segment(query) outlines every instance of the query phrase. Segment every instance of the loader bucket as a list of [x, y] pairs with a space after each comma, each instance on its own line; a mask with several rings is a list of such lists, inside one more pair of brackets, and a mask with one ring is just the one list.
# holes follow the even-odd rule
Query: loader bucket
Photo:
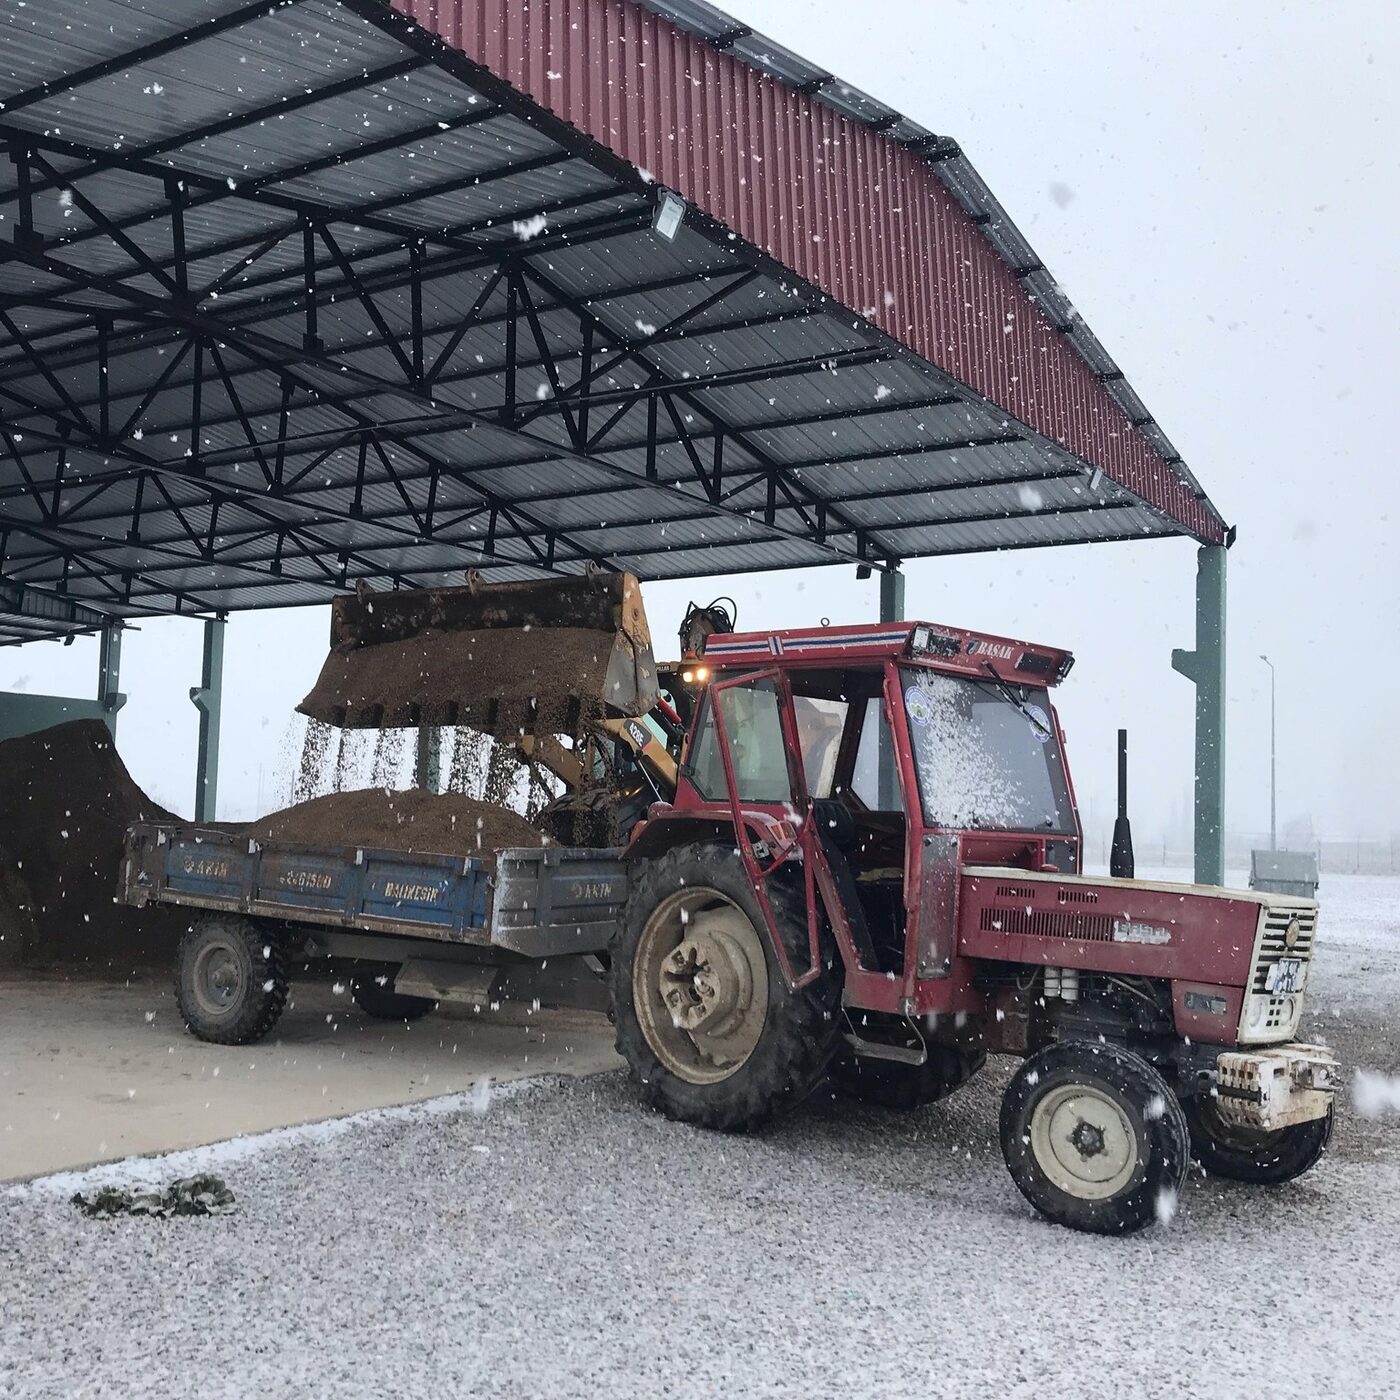
[[430, 725], [465, 725], [502, 739], [526, 733], [577, 733], [581, 723], [614, 715], [644, 715], [658, 700], [655, 663], [637, 579], [629, 574], [600, 574], [544, 580], [377, 593], [365, 590], [333, 600], [330, 650], [316, 684], [297, 709], [310, 717], [344, 728], [383, 728]]

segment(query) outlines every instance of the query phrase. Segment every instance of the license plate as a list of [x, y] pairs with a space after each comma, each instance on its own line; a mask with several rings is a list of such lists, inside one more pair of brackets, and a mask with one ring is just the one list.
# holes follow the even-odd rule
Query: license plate
[[1271, 965], [1266, 974], [1266, 991], [1277, 995], [1296, 993], [1302, 991], [1303, 973], [1303, 963], [1301, 959], [1284, 957]]

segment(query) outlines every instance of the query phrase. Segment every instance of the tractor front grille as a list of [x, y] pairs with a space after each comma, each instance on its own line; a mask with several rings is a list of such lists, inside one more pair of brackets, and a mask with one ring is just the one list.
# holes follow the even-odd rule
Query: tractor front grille
[[[1290, 906], [1280, 907], [1270, 905], [1263, 908], [1263, 917], [1254, 964], [1252, 990], [1258, 993], [1266, 993], [1269, 967], [1283, 957], [1297, 957], [1306, 964], [1311, 961], [1317, 918], [1317, 906]], [[1298, 927], [1293, 948], [1288, 948], [1288, 930], [1296, 919]]]
[[[1250, 981], [1243, 1002], [1239, 1032], [1240, 1043], [1278, 1043], [1292, 1039], [1297, 1030], [1315, 943], [1318, 908], [1313, 901], [1271, 901], [1260, 908]], [[1295, 958], [1303, 964], [1303, 979], [1298, 991], [1280, 994], [1270, 988], [1271, 969], [1284, 958]]]
[[1113, 942], [1114, 916], [1075, 910], [1043, 910], [1024, 907], [1007, 908], [992, 906], [983, 908], [979, 922], [982, 930], [1013, 934], [1107, 942]]

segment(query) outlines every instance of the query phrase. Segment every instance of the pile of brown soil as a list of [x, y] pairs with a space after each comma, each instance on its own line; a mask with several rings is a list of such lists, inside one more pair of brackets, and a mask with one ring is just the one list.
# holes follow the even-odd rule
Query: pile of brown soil
[[8, 945], [17, 940], [25, 963], [76, 962], [119, 971], [139, 962], [168, 959], [187, 920], [175, 910], [135, 910], [116, 903], [126, 828], [136, 821], [173, 819], [136, 786], [118, 755], [108, 728], [98, 721], [80, 720], [0, 743], [0, 932]]
[[578, 628], [501, 629], [472, 632], [426, 630], [411, 638], [329, 653], [314, 688], [297, 709], [328, 724], [375, 728], [423, 724], [468, 725], [494, 735], [512, 735], [518, 732], [572, 732], [580, 712], [593, 713], [603, 704], [616, 637], [614, 633]]
[[418, 790], [391, 792], [376, 788], [324, 795], [265, 817], [243, 828], [252, 839], [288, 841], [313, 845], [379, 848], [387, 850], [475, 856], [489, 861], [496, 850], [512, 847], [541, 847], [547, 839], [523, 817], [506, 808], [455, 793], [435, 794]]

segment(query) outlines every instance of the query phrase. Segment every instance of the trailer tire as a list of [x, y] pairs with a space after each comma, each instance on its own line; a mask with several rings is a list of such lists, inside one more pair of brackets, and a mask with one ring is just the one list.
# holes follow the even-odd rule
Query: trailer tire
[[1159, 1072], [1143, 1058], [1114, 1044], [1067, 1041], [1053, 1044], [1023, 1062], [1004, 1093], [1000, 1119], [1001, 1148], [1013, 1180], [1030, 1203], [1054, 1222], [1089, 1233], [1124, 1234], [1171, 1216], [1186, 1178], [1190, 1157], [1189, 1130], [1180, 1103]]
[[928, 1048], [928, 1058], [924, 1065], [916, 1066], [885, 1060], [847, 1056], [839, 1058], [831, 1071], [830, 1082], [834, 1092], [863, 1104], [896, 1112], [911, 1112], [942, 1100], [958, 1090], [985, 1066], [987, 1053], [934, 1045]]
[[237, 915], [213, 913], [202, 915], [182, 938], [177, 953], [175, 987], [177, 1007], [188, 1029], [199, 1039], [215, 1044], [242, 1045], [260, 1040], [275, 1024], [285, 1008], [289, 991], [286, 950], [278, 932]]
[[[394, 1022], [413, 1022], [436, 1010], [439, 1004], [435, 999], [399, 994], [393, 990], [394, 974], [360, 972], [352, 976], [350, 984], [352, 998], [361, 1011], [372, 1018]], [[380, 977], [386, 977], [381, 985]]]
[[[635, 862], [624, 919], [610, 946], [609, 984], [618, 1050], [646, 1102], [674, 1119], [721, 1131], [741, 1132], [763, 1125], [801, 1102], [823, 1079], [838, 1045], [840, 977], [834, 946], [824, 939], [819, 976], [799, 990], [789, 990], [742, 863], [731, 847], [693, 843]], [[779, 929], [806, 945], [806, 918], [800, 892], [777, 876], [768, 881], [768, 895]], [[668, 1008], [662, 978], [670, 978], [672, 992], [698, 988], [682, 1015], [700, 1018], [688, 1031]], [[673, 957], [687, 964], [688, 971], [666, 970]]]
[[1209, 1098], [1192, 1097], [1184, 1106], [1190, 1133], [1192, 1153], [1209, 1175], [1259, 1185], [1281, 1185], [1304, 1174], [1321, 1159], [1331, 1140], [1334, 1118], [1330, 1106], [1325, 1117], [1269, 1132], [1255, 1131], [1223, 1123]]

